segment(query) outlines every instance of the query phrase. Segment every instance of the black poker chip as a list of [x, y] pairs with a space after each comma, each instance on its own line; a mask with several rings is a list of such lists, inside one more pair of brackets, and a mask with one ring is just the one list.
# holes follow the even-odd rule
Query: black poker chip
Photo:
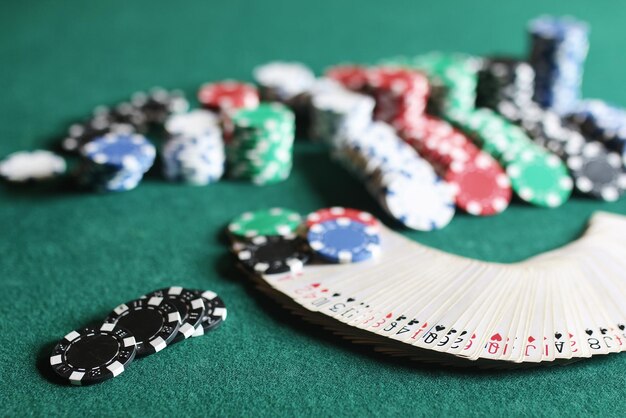
[[481, 68], [478, 73], [477, 94], [476, 105], [479, 107], [489, 107], [497, 111], [503, 101], [509, 101], [514, 103], [517, 107], [522, 107], [532, 102], [534, 90], [534, 81], [535, 75], [532, 66], [527, 62], [511, 57], [501, 57], [487, 57], [482, 62]]
[[300, 272], [309, 259], [310, 253], [305, 241], [301, 237], [283, 236], [257, 236], [246, 242], [238, 242], [234, 243], [232, 248], [238, 259], [241, 264], [248, 269], [258, 274], [274, 274], [291, 272], [294, 273]]
[[160, 87], [156, 87], [147, 92], [138, 92], [134, 94], [131, 99], [132, 106], [140, 110], [145, 116], [148, 123], [157, 124], [163, 124], [168, 117], [172, 114], [187, 112], [189, 104], [185, 97], [183, 92], [179, 90], [168, 91]]
[[227, 314], [227, 309], [225, 304], [221, 298], [216, 293], [209, 290], [205, 291], [195, 290], [194, 293], [202, 298], [205, 302], [207, 308], [200, 324], [196, 329], [193, 335], [193, 337], [201, 336], [217, 328], [226, 320]]
[[175, 337], [181, 324], [181, 317], [175, 305], [162, 297], [154, 297], [134, 300], [118, 306], [110, 313], [105, 322], [114, 323], [128, 330], [134, 335], [137, 342], [137, 356], [144, 356], [160, 351], [169, 345]]
[[128, 330], [111, 323], [105, 323], [99, 328], [90, 327], [73, 331], [66, 335], [55, 347], [50, 357], [50, 363], [54, 371], [61, 377], [74, 385], [86, 385], [98, 383], [117, 376], [122, 373], [133, 360], [137, 352], [136, 340]]
[[570, 156], [566, 162], [574, 180], [576, 187], [580, 192], [595, 198], [607, 201], [615, 201], [620, 197], [626, 186], [626, 179], [622, 169], [622, 163], [618, 154], [607, 152], [599, 142], [591, 142], [584, 145], [580, 155]]
[[161, 289], [152, 292], [144, 296], [146, 298], [157, 297], [161, 297], [165, 299], [176, 307], [181, 318], [181, 324], [176, 335], [170, 344], [179, 342], [192, 336], [201, 322], [207, 310], [207, 303], [196, 291], [187, 289], [177, 286]]

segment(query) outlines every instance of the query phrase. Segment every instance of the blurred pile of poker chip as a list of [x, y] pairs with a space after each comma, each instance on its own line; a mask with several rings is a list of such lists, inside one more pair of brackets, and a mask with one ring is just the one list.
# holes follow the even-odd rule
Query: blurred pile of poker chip
[[534, 98], [542, 107], [549, 108], [561, 115], [569, 113], [574, 109], [581, 96], [581, 87], [583, 75], [583, 69], [589, 47], [588, 37], [589, 29], [586, 23], [570, 18], [560, 18], [549, 16], [543, 16], [529, 22], [528, 29], [531, 40], [531, 48], [529, 60], [535, 71], [535, 89]]
[[[98, 106], [89, 119], [71, 126], [60, 147], [66, 152], [83, 158], [77, 169], [68, 171], [77, 183], [99, 191], [121, 191], [135, 188], [152, 165], [158, 150], [165, 179], [193, 185], [206, 185], [227, 177], [266, 186], [287, 180], [292, 170], [295, 134], [328, 144], [333, 155], [361, 180], [383, 209], [403, 226], [419, 230], [438, 229], [449, 223], [457, 208], [475, 216], [497, 215], [509, 206], [513, 193], [526, 203], [542, 207], [558, 207], [567, 201], [574, 189], [581, 195], [606, 201], [618, 200], [626, 188], [623, 169], [626, 158], [626, 110], [599, 100], [581, 100], [581, 81], [588, 48], [588, 26], [572, 18], [543, 16], [530, 22], [527, 28], [530, 40], [528, 60], [503, 55], [480, 57], [459, 53], [432, 52], [412, 57], [393, 57], [373, 66], [346, 63], [329, 67], [319, 79], [310, 68], [299, 62], [274, 61], [255, 67], [252, 72], [253, 84], [233, 79], [203, 83], [196, 92], [201, 109], [192, 110], [181, 91], [158, 88], [133, 94], [130, 99], [110, 107]], [[20, 183], [63, 177], [65, 161], [51, 154], [34, 163], [36, 153], [11, 156], [0, 164], [0, 176], [9, 182]], [[154, 146], [148, 138], [164, 139]]]
[[481, 62], [480, 70], [478, 73], [476, 107], [488, 107], [501, 113], [506, 110], [506, 104], [511, 103], [518, 108], [522, 108], [533, 103], [535, 71], [528, 62], [514, 58], [501, 56], [499, 57], [485, 57]]
[[255, 108], [250, 109], [246, 108], [239, 109], [228, 115], [230, 132], [226, 152], [229, 165], [229, 174], [234, 178], [251, 180], [254, 184], [263, 185], [276, 183], [287, 179], [290, 175], [293, 163], [293, 147], [295, 136], [295, 117], [292, 111], [280, 103], [263, 103]]
[[118, 306], [105, 318], [102, 324], [81, 328], [67, 334], [54, 348], [50, 356], [50, 364], [55, 373], [66, 382], [77, 386], [96, 384], [117, 376], [126, 370], [135, 357], [141, 357], [156, 353], [171, 345], [191, 337], [197, 337], [217, 328], [227, 318], [227, 309], [222, 299], [215, 292], [183, 288], [178, 285], [154, 291]]
[[425, 231], [442, 228], [450, 222], [455, 212], [454, 201], [454, 190], [436, 174], [432, 166], [398, 136], [393, 128], [384, 122], [373, 122], [365, 131], [346, 134], [336, 146], [333, 155], [358, 177], [364, 181], [368, 190], [378, 201], [383, 209], [392, 217], [408, 228]]
[[224, 173], [225, 155], [222, 134], [218, 118], [209, 111], [199, 109], [188, 113], [173, 115], [166, 121], [165, 128], [169, 138], [162, 148], [163, 172], [165, 177], [172, 181], [181, 181], [196, 185], [205, 185], [219, 180]]
[[130, 190], [136, 187], [153, 164], [156, 156], [156, 148], [143, 135], [135, 133], [131, 134], [108, 133], [82, 146], [83, 161], [80, 170], [80, 181], [87, 186], [103, 191], [123, 191]]

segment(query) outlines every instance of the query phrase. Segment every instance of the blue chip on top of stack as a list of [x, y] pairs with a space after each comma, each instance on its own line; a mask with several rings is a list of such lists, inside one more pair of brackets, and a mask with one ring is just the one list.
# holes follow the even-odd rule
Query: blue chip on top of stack
[[83, 163], [80, 170], [80, 179], [82, 184], [101, 191], [124, 191], [134, 189], [142, 179], [144, 175], [154, 163], [156, 152], [154, 145], [145, 137], [139, 134], [115, 133], [109, 133], [94, 140], [84, 145], [82, 149]]

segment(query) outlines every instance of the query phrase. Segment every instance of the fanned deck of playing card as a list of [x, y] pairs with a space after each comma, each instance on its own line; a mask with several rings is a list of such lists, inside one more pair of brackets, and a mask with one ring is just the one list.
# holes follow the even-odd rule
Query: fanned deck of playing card
[[515, 367], [520, 365], [561, 363], [602, 354], [623, 351], [626, 347], [626, 257], [626, 217], [597, 211], [593, 216], [585, 233], [577, 240], [565, 246], [514, 264], [491, 263], [457, 256], [423, 246], [382, 226], [382, 252], [377, 259], [353, 264], [314, 264], [306, 266], [302, 272], [256, 276], [260, 288], [270, 294], [286, 307], [309, 320], [359, 343], [371, 344], [377, 350], [418, 360], [467, 366], [496, 367]]

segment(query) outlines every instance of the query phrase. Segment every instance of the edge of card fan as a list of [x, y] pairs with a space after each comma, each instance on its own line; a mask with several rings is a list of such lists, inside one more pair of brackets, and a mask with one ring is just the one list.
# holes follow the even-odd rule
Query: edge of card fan
[[[274, 287], [271, 283], [282, 275], [256, 275], [248, 273], [255, 283], [257, 288], [294, 314], [309, 322], [319, 326], [354, 343], [371, 346], [374, 351], [395, 357], [404, 357], [414, 361], [440, 364], [458, 367], [472, 367], [486, 369], [518, 369], [538, 366], [563, 365], [582, 360], [589, 357], [575, 357], [563, 359], [558, 358], [551, 361], [527, 362], [515, 362], [504, 360], [478, 358], [474, 360], [461, 357], [455, 354], [431, 350], [391, 339], [367, 330], [349, 326], [321, 312], [309, 309]], [[400, 246], [427, 251], [448, 257], [452, 260], [463, 261], [476, 261], [469, 258], [459, 256], [421, 245], [383, 226], [381, 232], [384, 247], [383, 256], [379, 260], [355, 264], [342, 265], [314, 264], [306, 266], [299, 277], [312, 274], [325, 274], [350, 269], [360, 268], [365, 270], [375, 264], [394, 260], [386, 260], [384, 254], [393, 253], [393, 247]], [[586, 233], [583, 233], [578, 239], [556, 249], [516, 263], [507, 264], [487, 262], [484, 264], [508, 266], [520, 265], [531, 260], [539, 260], [555, 251], [562, 251], [585, 242]], [[626, 229], [626, 217], [606, 212], [595, 212], [594, 217], [600, 217], [611, 222], [616, 222]], [[592, 218], [590, 226], [594, 223]]]

